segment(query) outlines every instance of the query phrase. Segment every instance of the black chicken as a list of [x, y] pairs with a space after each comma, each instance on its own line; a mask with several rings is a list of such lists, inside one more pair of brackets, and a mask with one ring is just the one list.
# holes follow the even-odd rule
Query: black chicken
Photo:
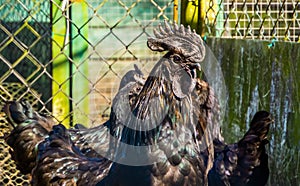
[[265, 111], [258, 111], [255, 115], [250, 124], [250, 128], [249, 129], [244, 136], [238, 143], [227, 145], [220, 141], [215, 139], [214, 142], [215, 153], [214, 166], [210, 171], [208, 177], [209, 185], [233, 185], [262, 186], [267, 184], [269, 172], [268, 165], [268, 156], [266, 153], [265, 145], [268, 143], [267, 136], [266, 136], [269, 130], [269, 126], [273, 121], [270, 114]]
[[270, 114], [264, 111], [257, 113], [250, 125], [250, 129], [238, 143], [230, 145], [224, 143], [219, 130], [219, 106], [217, 100], [208, 84], [197, 76], [200, 65], [205, 55], [205, 47], [200, 37], [189, 28], [172, 26], [167, 23], [154, 30], [155, 38], [148, 38], [148, 46], [152, 51], [168, 51], [155, 66], [146, 80], [140, 70], [136, 68], [125, 75], [122, 81], [119, 91], [114, 99], [109, 120], [102, 125], [89, 129], [78, 125], [73, 129], [68, 130], [62, 125], [54, 125], [52, 120], [35, 112], [26, 102], [8, 102], [4, 110], [15, 129], [6, 138], [7, 143], [12, 147], [12, 155], [21, 170], [32, 175], [32, 185], [197, 185], [230, 185], [265, 184], [268, 177], [267, 156], [265, 152], [266, 136], [272, 120]]

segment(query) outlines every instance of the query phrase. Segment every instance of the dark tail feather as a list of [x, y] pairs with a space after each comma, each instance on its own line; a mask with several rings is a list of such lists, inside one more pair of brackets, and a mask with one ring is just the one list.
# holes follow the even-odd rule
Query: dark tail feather
[[20, 124], [29, 119], [31, 115], [32, 117], [32, 111], [31, 107], [28, 103], [23, 101], [19, 102], [13, 101], [9, 101], [11, 102], [7, 102], [3, 109], [7, 117], [8, 122], [15, 128]]
[[268, 156], [266, 153], [265, 146], [268, 142], [267, 135], [269, 131], [270, 125], [273, 121], [272, 117], [270, 113], [265, 111], [258, 111], [255, 115], [250, 124], [250, 128], [249, 129], [244, 136], [238, 143], [238, 147], [239, 151], [238, 156], [238, 174], [241, 176], [238, 176], [236, 182], [239, 183], [247, 183], [247, 185], [265, 185], [268, 179], [269, 174], [268, 163]]
[[254, 135], [258, 136], [260, 141], [264, 141], [267, 137], [267, 133], [268, 135], [270, 125], [273, 121], [272, 117], [270, 113], [266, 111], [258, 111], [254, 116], [250, 124], [250, 128], [249, 129], [245, 135], [245, 136], [254, 134]]
[[270, 125], [273, 121], [272, 117], [270, 113], [265, 111], [260, 111], [256, 113], [252, 120], [250, 124], [250, 128], [249, 129], [244, 136], [238, 143], [239, 148], [244, 148], [251, 144], [256, 144], [260, 147], [264, 147], [264, 146], [267, 142], [268, 144], [267, 135], [269, 131]]
[[16, 102], [17, 101], [12, 101], [7, 103], [4, 107], [3, 111], [6, 113], [8, 121], [14, 128], [9, 135], [5, 137], [7, 144], [12, 148], [11, 153], [13, 159], [15, 160], [18, 167], [24, 174], [30, 173], [35, 164], [37, 154], [36, 149], [36, 145], [45, 139], [51, 129], [54, 122], [51, 120], [38, 114], [38, 113], [34, 111], [29, 103], [24, 101]]
[[11, 101], [7, 102], [3, 109], [3, 110], [7, 116], [8, 121], [15, 129], [19, 124], [25, 125], [25, 121], [29, 120], [33, 120], [37, 121], [38, 124], [43, 126], [46, 130], [51, 131], [53, 126], [56, 125], [56, 124], [52, 118], [48, 116], [39, 114], [39, 113], [35, 111], [29, 103], [30, 102], [25, 101], [21, 100], [23, 101]]
[[38, 153], [37, 164], [33, 171], [33, 177], [32, 179], [33, 185], [49, 185], [49, 183], [52, 185], [95, 185], [103, 179], [108, 173], [109, 168], [111, 165], [113, 163], [106, 159], [90, 158], [86, 157], [74, 144], [71, 139], [69, 131], [62, 125], [58, 125], [53, 127], [53, 131], [49, 132], [49, 137], [44, 140], [43, 142], [38, 145]]

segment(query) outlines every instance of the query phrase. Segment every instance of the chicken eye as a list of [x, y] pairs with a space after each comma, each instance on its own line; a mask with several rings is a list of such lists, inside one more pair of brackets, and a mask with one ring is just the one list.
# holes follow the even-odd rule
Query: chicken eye
[[178, 63], [182, 61], [182, 60], [181, 56], [177, 55], [173, 55], [173, 61], [176, 63]]

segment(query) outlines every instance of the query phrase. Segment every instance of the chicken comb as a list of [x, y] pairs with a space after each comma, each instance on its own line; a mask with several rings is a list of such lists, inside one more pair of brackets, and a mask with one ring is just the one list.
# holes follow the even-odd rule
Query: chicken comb
[[153, 30], [155, 38], [151, 37], [149, 38], [147, 43], [149, 48], [154, 51], [158, 51], [160, 52], [165, 51], [169, 51], [181, 54], [182, 55], [192, 62], [199, 63], [197, 62], [202, 62], [205, 56], [205, 48], [204, 43], [200, 36], [196, 32], [195, 30], [191, 30], [190, 26], [185, 27], [182, 25], [178, 26], [177, 24], [170, 24], [165, 20], [163, 26], [161, 23], [158, 27]]

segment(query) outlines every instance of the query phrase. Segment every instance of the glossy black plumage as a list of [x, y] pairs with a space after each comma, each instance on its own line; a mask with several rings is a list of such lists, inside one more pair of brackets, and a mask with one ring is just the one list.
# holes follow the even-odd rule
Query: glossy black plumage
[[[154, 67], [147, 78], [144, 78], [140, 70], [136, 67], [122, 78], [119, 90], [113, 101], [109, 120], [102, 125], [92, 128], [85, 128], [78, 125], [72, 129], [67, 129], [61, 125], [55, 125], [49, 118], [38, 114], [25, 102], [10, 102], [5, 106], [5, 111], [14, 129], [6, 139], [8, 143], [13, 149], [14, 158], [26, 173], [32, 173], [32, 185], [157, 185], [223, 185], [239, 183], [250, 184], [256, 182], [260, 174], [265, 171], [267, 159], [264, 148], [269, 125], [271, 121], [269, 113], [260, 111], [254, 118], [249, 130], [238, 143], [230, 145], [225, 144], [221, 135], [219, 125], [219, 105], [211, 87], [197, 76], [197, 72], [205, 54], [205, 47], [200, 37], [188, 28], [166, 23], [154, 30], [155, 38], [149, 38], [147, 43], [150, 49], [156, 51], [168, 51]], [[128, 148], [138, 148], [133, 154]], [[20, 156], [24, 151], [27, 156]]]

